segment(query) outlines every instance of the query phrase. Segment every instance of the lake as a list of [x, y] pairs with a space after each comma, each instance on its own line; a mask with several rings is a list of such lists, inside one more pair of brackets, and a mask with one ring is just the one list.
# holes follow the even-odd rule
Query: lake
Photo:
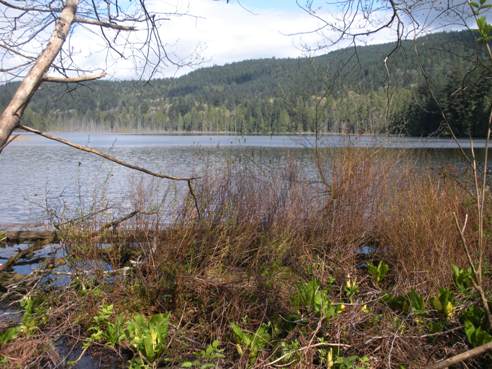
[[[111, 206], [122, 211], [132, 207], [132, 188], [143, 178], [150, 182], [149, 176], [135, 172], [94, 156], [35, 135], [22, 134], [20, 138], [7, 147], [0, 156], [0, 226], [7, 226], [44, 222], [52, 210], [70, 217], [70, 211], [79, 207], [87, 209], [96, 201], [107, 199]], [[266, 170], [284, 165], [290, 160], [300, 161], [302, 169], [308, 172], [314, 170], [312, 163], [312, 150], [315, 140], [313, 136], [254, 136], [156, 135], [72, 133], [56, 133], [74, 142], [106, 151], [117, 157], [162, 173], [179, 176], [202, 175], [205, 170], [219, 167], [228, 161], [251, 163]], [[361, 147], [383, 147], [395, 149], [410, 149], [416, 153], [425, 153], [425, 163], [433, 165], [446, 165], [463, 162], [453, 140], [431, 138], [427, 139], [392, 137], [330, 135], [321, 137], [319, 146], [337, 148], [350, 146]], [[153, 186], [156, 194], [169, 188], [169, 181], [159, 181]], [[464, 139], [461, 143], [466, 148], [470, 142]], [[483, 141], [478, 141], [477, 146], [483, 146]], [[417, 155], [418, 161], [423, 156]]]

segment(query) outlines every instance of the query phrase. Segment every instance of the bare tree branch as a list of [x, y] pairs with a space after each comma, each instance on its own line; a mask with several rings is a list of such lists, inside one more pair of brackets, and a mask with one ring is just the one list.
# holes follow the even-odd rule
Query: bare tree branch
[[2, 146], [0, 146], [0, 155], [2, 152], [6, 147], [7, 146], [19, 137], [19, 135], [15, 135], [10, 137], [9, 138], [6, 143]]
[[76, 12], [79, 0], [67, 0], [63, 9], [59, 17], [46, 49], [40, 55], [32, 68], [22, 82], [8, 105], [5, 109], [0, 117], [0, 146], [4, 146], [12, 132], [18, 124], [25, 108], [42, 81], [43, 77], [50, 67], [61, 49], [68, 34]]
[[103, 78], [108, 74], [104, 71], [102, 72], [85, 75], [70, 77], [47, 76], [44, 76], [43, 79], [44, 82], [65, 83], [78, 83], [87, 81], [91, 81]]
[[127, 26], [112, 22], [93, 19], [86, 18], [76, 17], [74, 21], [74, 22], [79, 23], [91, 25], [94, 25], [106, 28], [109, 28], [122, 31], [136, 31], [137, 29], [136, 27], [132, 26]]
[[444, 369], [457, 364], [461, 363], [466, 360], [470, 359], [488, 351], [492, 349], [492, 342], [490, 342], [485, 344], [447, 359], [437, 363], [425, 369]]
[[159, 178], [177, 181], [191, 181], [198, 178], [194, 177], [181, 177], [168, 175], [155, 172], [149, 170], [145, 168], [141, 167], [137, 165], [131, 164], [113, 156], [95, 149], [85, 146], [74, 143], [60, 137], [54, 136], [40, 131], [22, 124], [19, 124], [18, 128], [41, 136], [46, 138], [66, 145], [79, 150], [98, 156], [115, 163], [133, 170], [139, 171], [146, 174]]

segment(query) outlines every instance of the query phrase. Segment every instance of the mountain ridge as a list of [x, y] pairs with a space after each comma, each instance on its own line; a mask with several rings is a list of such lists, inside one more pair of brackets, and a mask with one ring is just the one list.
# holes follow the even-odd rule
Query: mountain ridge
[[[219, 66], [204, 67], [179, 77], [141, 81], [97, 81], [86, 83], [82, 86], [44, 84], [34, 97], [26, 113], [26, 120], [37, 127], [45, 129], [82, 129], [180, 131], [255, 133], [288, 133], [320, 131], [325, 132], [383, 132], [391, 125], [390, 117], [406, 109], [418, 88], [424, 81], [421, 71], [421, 66], [431, 78], [431, 82], [436, 89], [441, 89], [456, 75], [465, 76], [474, 65], [473, 61], [481, 57], [480, 45], [471, 31], [433, 33], [414, 40], [404, 40], [385, 65], [385, 57], [394, 49], [395, 43], [388, 43], [340, 49], [312, 58], [271, 58], [246, 60]], [[4, 106], [15, 89], [16, 83], [0, 87], [0, 106]], [[392, 97], [390, 106], [385, 105], [389, 91]]]

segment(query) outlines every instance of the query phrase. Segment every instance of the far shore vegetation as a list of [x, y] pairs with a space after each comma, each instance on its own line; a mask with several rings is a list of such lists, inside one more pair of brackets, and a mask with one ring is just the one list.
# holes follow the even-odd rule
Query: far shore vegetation
[[[414, 136], [449, 136], [448, 122], [458, 137], [485, 137], [488, 109], [491, 104], [492, 88], [491, 78], [481, 78], [488, 74], [487, 56], [474, 33], [468, 31], [435, 33], [413, 40], [404, 41], [388, 62], [388, 71], [383, 67], [384, 59], [396, 44], [375, 45], [339, 50], [314, 58], [286, 59], [260, 59], [200, 69], [175, 79], [155, 79], [151, 81], [96, 81], [70, 85], [46, 84], [37, 92], [25, 113], [23, 120], [35, 128], [43, 130], [84, 131], [192, 132], [213, 133], [226, 132], [239, 135], [256, 134], [344, 133], [353, 134], [396, 134]], [[18, 83], [11, 83], [0, 87], [0, 107], [5, 106], [17, 87]], [[443, 111], [450, 119], [445, 123], [442, 118]], [[429, 78], [424, 78], [422, 69]], [[480, 61], [470, 64], [470, 60]]]

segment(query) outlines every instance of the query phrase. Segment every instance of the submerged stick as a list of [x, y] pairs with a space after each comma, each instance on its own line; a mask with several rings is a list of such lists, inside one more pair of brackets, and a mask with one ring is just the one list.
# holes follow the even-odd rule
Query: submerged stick
[[22, 250], [19, 250], [16, 254], [9, 258], [5, 264], [0, 264], [0, 271], [3, 271], [11, 269], [19, 260], [34, 252], [39, 250], [42, 249], [48, 245], [47, 243], [36, 242], [34, 244], [27, 248]]
[[105, 224], [96, 231], [91, 234], [92, 237], [97, 235], [105, 230], [112, 228], [114, 229], [123, 222], [129, 220], [141, 212], [139, 210], [135, 210], [130, 213], [116, 220], [109, 222]]

